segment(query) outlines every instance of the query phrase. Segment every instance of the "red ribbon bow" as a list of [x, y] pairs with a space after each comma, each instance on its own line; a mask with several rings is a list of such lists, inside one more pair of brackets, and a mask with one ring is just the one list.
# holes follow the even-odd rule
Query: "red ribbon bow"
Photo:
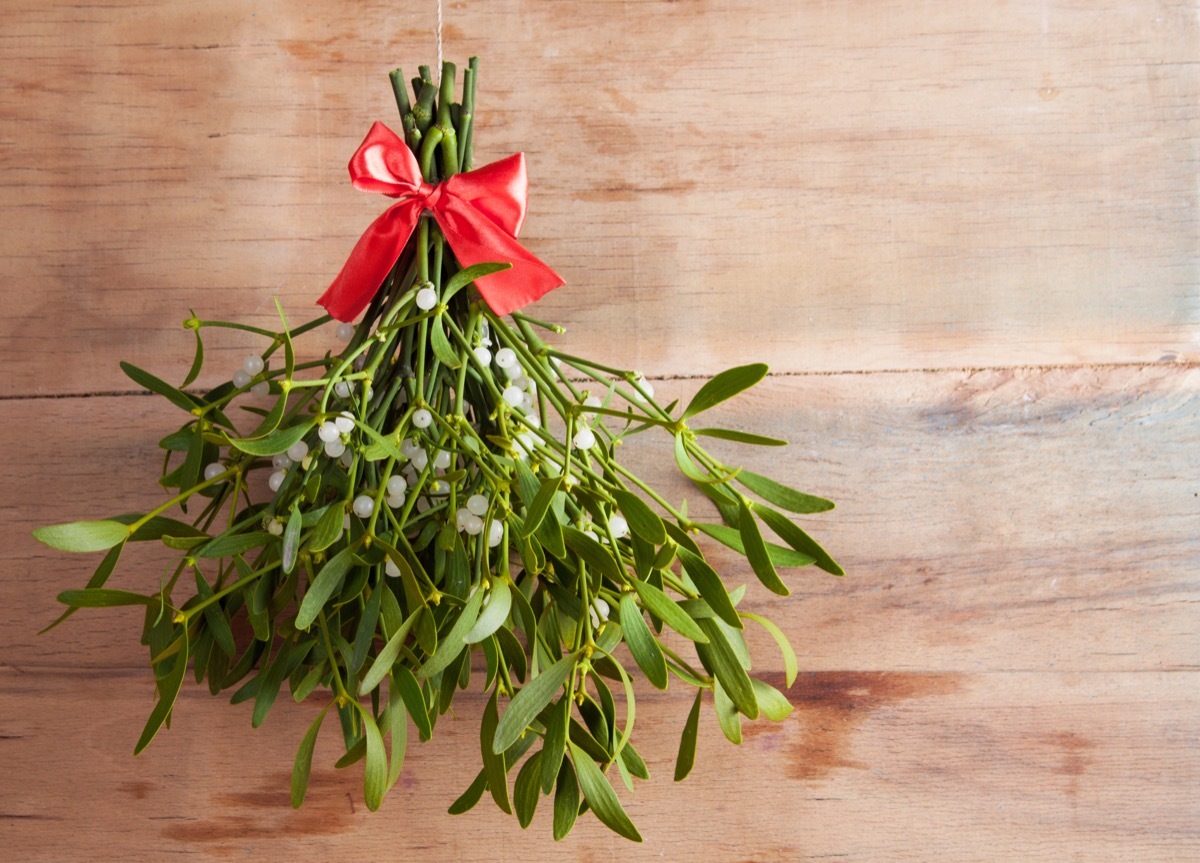
[[560, 276], [515, 241], [525, 217], [528, 181], [522, 152], [470, 172], [457, 174], [435, 185], [424, 183], [417, 160], [403, 141], [386, 126], [376, 122], [350, 161], [349, 170], [353, 185], [359, 190], [380, 193], [399, 200], [374, 221], [361, 236], [338, 276], [318, 301], [336, 320], [351, 321], [366, 308], [399, 256], [423, 212], [431, 211], [462, 268], [485, 262], [510, 262], [513, 268], [478, 278], [475, 283], [489, 306], [496, 314], [506, 314], [534, 301], [564, 283]]

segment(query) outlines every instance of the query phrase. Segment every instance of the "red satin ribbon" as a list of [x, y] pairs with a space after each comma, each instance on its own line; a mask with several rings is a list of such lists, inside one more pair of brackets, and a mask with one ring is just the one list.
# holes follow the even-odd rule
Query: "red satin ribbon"
[[461, 267], [488, 262], [510, 262], [513, 268], [481, 277], [475, 283], [488, 305], [496, 314], [506, 314], [532, 302], [564, 283], [560, 276], [515, 241], [525, 216], [528, 184], [523, 153], [517, 154], [470, 172], [457, 174], [435, 185], [424, 183], [417, 160], [403, 141], [386, 126], [376, 122], [350, 161], [349, 170], [353, 185], [360, 190], [379, 193], [399, 200], [374, 221], [361, 236], [338, 276], [318, 301], [336, 320], [351, 321], [367, 307], [399, 256], [424, 211], [432, 212]]

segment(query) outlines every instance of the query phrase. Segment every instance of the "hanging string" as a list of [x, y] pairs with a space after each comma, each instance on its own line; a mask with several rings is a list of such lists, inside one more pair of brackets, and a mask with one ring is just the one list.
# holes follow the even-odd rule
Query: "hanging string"
[[437, 0], [437, 27], [436, 31], [437, 47], [437, 67], [436, 65], [439, 85], [443, 59], [443, 46], [442, 42], [443, 32], [443, 13], [442, 0]]

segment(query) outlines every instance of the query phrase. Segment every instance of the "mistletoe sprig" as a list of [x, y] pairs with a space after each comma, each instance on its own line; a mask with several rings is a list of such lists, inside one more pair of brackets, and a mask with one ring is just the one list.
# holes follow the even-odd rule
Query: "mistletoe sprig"
[[[125, 362], [127, 376], [186, 412], [187, 421], [159, 443], [166, 454], [160, 483], [174, 494], [151, 511], [39, 528], [36, 538], [60, 551], [107, 552], [87, 586], [58, 596], [68, 608], [52, 627], [80, 608], [144, 605], [143, 645], [148, 646], [159, 697], [134, 750], [140, 753], [168, 721], [191, 664], [196, 682], [253, 705], [252, 726], [262, 725], [285, 684], [296, 702], [330, 693], [300, 743], [293, 770], [292, 805], [305, 798], [316, 740], [330, 711], [337, 715], [345, 751], [338, 768], [364, 761], [364, 799], [373, 811], [401, 774], [410, 728], [427, 741], [458, 692], [479, 684], [489, 694], [480, 725], [481, 769], [449, 811], [466, 812], [486, 794], [526, 827], [543, 796], [553, 797], [553, 836], [562, 839], [586, 809], [622, 837], [641, 840], [609, 780], [612, 766], [628, 788], [650, 775], [633, 742], [638, 675], [662, 690], [671, 681], [696, 689], [674, 769], [678, 781], [691, 771], [706, 691], [725, 737], [739, 744], [742, 718], [782, 720], [792, 709], [784, 694], [753, 675], [743, 632], [747, 620], [764, 628], [780, 646], [789, 687], [797, 674], [797, 656], [777, 625], [743, 607], [744, 585], [729, 591], [697, 541], [702, 535], [741, 554], [763, 587], [782, 596], [790, 592], [778, 570], [813, 565], [836, 575], [842, 570], [786, 513], [811, 514], [833, 505], [716, 458], [702, 447], [703, 437], [769, 447], [785, 442], [736, 430], [695, 425], [704, 412], [760, 382], [768, 368], [760, 363], [729, 369], [704, 384], [686, 406], [659, 404], [645, 376], [568, 354], [538, 335], [562, 329], [518, 312], [502, 318], [481, 301], [471, 285], [509, 264], [487, 263], [460, 269], [437, 224], [423, 218], [360, 322], [336, 327], [344, 347], [313, 361], [297, 361], [297, 343], [332, 321], [327, 315], [291, 329], [280, 306], [279, 331], [190, 317], [184, 325], [195, 333], [195, 360], [180, 388]], [[470, 61], [460, 103], [454, 102], [455, 67], [445, 63], [439, 88], [423, 66], [410, 104], [398, 69], [392, 76], [408, 142], [430, 183], [471, 167], [476, 60]], [[671, 436], [676, 465], [715, 506], [722, 523], [694, 520], [618, 460], [625, 442], [647, 430]], [[264, 341], [230, 380], [204, 393], [190, 391], [204, 364], [204, 330], [234, 327]], [[158, 541], [180, 555], [153, 591], [140, 593], [106, 587], [128, 545]]]

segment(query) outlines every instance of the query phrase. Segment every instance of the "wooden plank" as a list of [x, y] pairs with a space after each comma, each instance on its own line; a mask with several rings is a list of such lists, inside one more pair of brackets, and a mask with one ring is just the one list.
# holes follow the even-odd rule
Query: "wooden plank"
[[251, 731], [246, 704], [236, 709], [189, 691], [177, 706], [173, 727], [135, 760], [129, 753], [150, 703], [144, 679], [124, 673], [26, 672], [0, 668], [0, 750], [8, 780], [0, 786], [0, 819], [8, 855], [28, 863], [91, 858], [100, 847], [106, 857], [139, 863], [172, 857], [274, 861], [302, 859], [541, 859], [558, 852], [580, 861], [674, 859], [782, 861], [1062, 861], [1185, 861], [1200, 855], [1194, 787], [1200, 779], [1198, 672], [1017, 672], [922, 673], [831, 672], [803, 677], [791, 692], [796, 711], [782, 724], [754, 723], [740, 749], [725, 743], [706, 707], [696, 770], [683, 785], [671, 783], [675, 741], [690, 701], [677, 687], [639, 703], [642, 745], [653, 779], [621, 797], [647, 840], [639, 847], [614, 837], [585, 815], [571, 837], [551, 852], [546, 801], [526, 833], [486, 801], [468, 815], [453, 818], [444, 811], [478, 769], [477, 725], [482, 699], [463, 697], [430, 744], [410, 747], [402, 780], [374, 816], [362, 804], [360, 767], [333, 772], [337, 732], [328, 725], [318, 743], [313, 785], [303, 810], [288, 806], [288, 771], [312, 708], [280, 704], [262, 729]]
[[[480, 158], [528, 150], [534, 186], [525, 240], [572, 283], [543, 302], [540, 313], [568, 324], [586, 354], [622, 356], [656, 374], [705, 371], [746, 359], [747, 344], [778, 370], [840, 370], [1197, 358], [1195, 142], [1200, 75], [1191, 4], [1140, 0], [1104, 10], [1068, 3], [961, 4], [929, 14], [899, 0], [874, 3], [868, 20], [847, 4], [599, 2], [476, 4], [448, 9], [447, 57], [483, 54]], [[0, 255], [5, 261], [6, 314], [0, 322], [1, 394], [90, 392], [129, 387], [115, 367], [120, 357], [158, 366], [180, 378], [190, 355], [177, 325], [192, 306], [205, 317], [269, 323], [275, 293], [298, 315], [323, 289], [382, 202], [349, 189], [343, 166], [371, 120], [393, 115], [384, 73], [396, 61], [414, 65], [432, 58], [432, 8], [423, 0], [352, 11], [336, 4], [270, 2], [251, 11], [233, 0], [204, 4], [118, 0], [90, 3], [10, 1], [0, 53]], [[214, 344], [211, 382], [254, 344], [232, 338]]]
[[[789, 579], [796, 594], [782, 601], [757, 586], [747, 568], [717, 554], [731, 583], [754, 584], [747, 600], [794, 634], [806, 668], [903, 671], [1184, 669], [1200, 666], [1200, 640], [1193, 606], [1200, 592], [1194, 455], [1199, 445], [1200, 371], [1154, 366], [1132, 368], [774, 377], [712, 416], [711, 421], [792, 439], [789, 449], [747, 451], [731, 446], [712, 450], [839, 503], [836, 511], [804, 522], [848, 570], [843, 580], [805, 569]], [[130, 610], [81, 613], [50, 637], [33, 634], [58, 613], [55, 594], [83, 585], [99, 557], [61, 555], [38, 546], [28, 534], [36, 524], [146, 509], [162, 500], [153, 481], [158, 464], [154, 444], [182, 415], [156, 398], [125, 397], [0, 402], [0, 423], [17, 435], [3, 470], [8, 494], [0, 512], [0, 566], [13, 577], [0, 580], [0, 654], [17, 667], [142, 667], [139, 614]], [[674, 499], [700, 499], [678, 480], [667, 449], [647, 435], [630, 442], [623, 456]], [[142, 546], [132, 552], [111, 585], [149, 591], [171, 556]], [[695, 391], [695, 381], [659, 381], [658, 391], [668, 399]], [[757, 656], [775, 657], [769, 639], [754, 631]]]

